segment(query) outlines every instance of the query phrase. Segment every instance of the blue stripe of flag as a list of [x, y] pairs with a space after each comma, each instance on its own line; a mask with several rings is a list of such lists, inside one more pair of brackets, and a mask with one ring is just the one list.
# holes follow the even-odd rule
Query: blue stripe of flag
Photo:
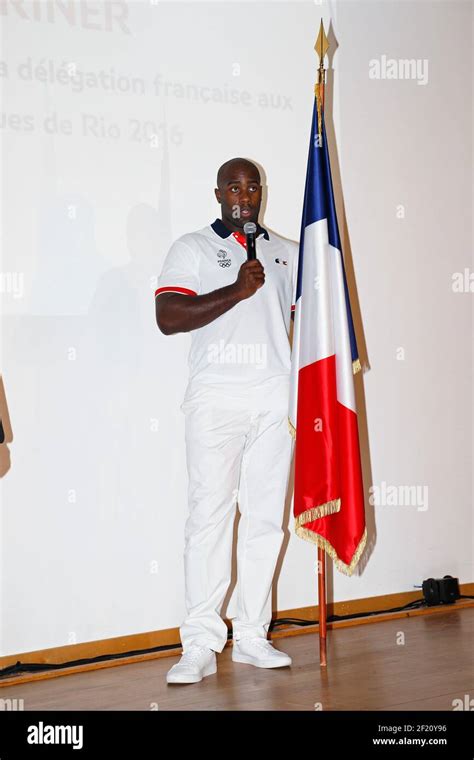
[[322, 128], [322, 146], [319, 148], [318, 137], [317, 101], [315, 97], [314, 101], [306, 178], [300, 238], [298, 274], [296, 296], [296, 302], [300, 298], [302, 290], [304, 247], [304, 229], [311, 224], [322, 219], [328, 219], [328, 235], [329, 243], [340, 252], [342, 266], [352, 359], [354, 362], [358, 357], [358, 353], [348, 289], [339, 232], [334, 198], [326, 131], [323, 111]]

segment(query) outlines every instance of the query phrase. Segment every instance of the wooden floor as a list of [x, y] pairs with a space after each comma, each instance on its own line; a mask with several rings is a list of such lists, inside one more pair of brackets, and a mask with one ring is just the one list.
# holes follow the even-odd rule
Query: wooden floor
[[275, 647], [291, 654], [294, 662], [290, 668], [267, 670], [232, 662], [230, 645], [218, 657], [218, 672], [197, 684], [183, 685], [167, 685], [165, 679], [166, 672], [179, 658], [169, 657], [25, 684], [0, 688], [0, 699], [13, 698], [24, 700], [24, 710], [300, 710], [452, 710], [454, 699], [474, 698], [474, 608], [401, 619], [328, 631], [328, 668], [319, 668], [318, 635], [312, 634], [275, 639]]

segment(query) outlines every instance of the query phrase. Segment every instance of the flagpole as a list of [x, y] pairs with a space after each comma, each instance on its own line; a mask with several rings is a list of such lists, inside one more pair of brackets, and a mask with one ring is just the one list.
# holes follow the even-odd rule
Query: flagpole
[[[318, 587], [319, 633], [319, 644], [320, 666], [327, 667], [327, 634], [326, 577], [326, 554], [324, 548], [318, 547]], [[321, 19], [320, 27], [318, 37], [315, 44], [315, 50], [319, 57], [318, 80], [315, 84], [314, 90], [317, 102], [318, 120], [318, 128], [319, 146], [322, 146], [322, 124], [324, 104], [324, 93], [325, 79], [324, 58], [328, 49], [329, 45], [324, 29], [323, 20]]]
[[327, 666], [326, 631], [326, 622], [327, 618], [326, 609], [326, 561], [324, 549], [318, 547], [318, 596], [319, 618], [319, 642], [320, 664], [321, 668]]

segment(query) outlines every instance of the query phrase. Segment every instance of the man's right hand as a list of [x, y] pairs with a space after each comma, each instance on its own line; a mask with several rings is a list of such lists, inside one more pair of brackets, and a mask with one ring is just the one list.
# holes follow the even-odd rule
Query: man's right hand
[[254, 294], [259, 288], [263, 286], [265, 279], [264, 269], [261, 263], [257, 258], [246, 262], [241, 265], [235, 285], [236, 288], [241, 298], [244, 299], [248, 298]]
[[265, 283], [265, 278], [263, 266], [257, 258], [243, 263], [240, 268], [237, 279], [229, 285], [201, 295], [189, 295], [173, 292], [163, 292], [155, 297], [156, 319], [159, 328], [166, 336], [180, 332], [187, 332], [205, 326], [243, 300], [253, 295]]

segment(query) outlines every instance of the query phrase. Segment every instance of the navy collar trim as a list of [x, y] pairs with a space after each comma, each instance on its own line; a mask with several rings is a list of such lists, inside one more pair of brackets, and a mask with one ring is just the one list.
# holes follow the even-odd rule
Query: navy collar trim
[[[227, 238], [231, 234], [231, 230], [227, 228], [221, 219], [218, 218], [210, 225], [214, 232], [222, 238]], [[269, 240], [269, 235], [268, 231], [264, 228], [257, 222], [257, 237], [262, 234], [265, 239]]]

